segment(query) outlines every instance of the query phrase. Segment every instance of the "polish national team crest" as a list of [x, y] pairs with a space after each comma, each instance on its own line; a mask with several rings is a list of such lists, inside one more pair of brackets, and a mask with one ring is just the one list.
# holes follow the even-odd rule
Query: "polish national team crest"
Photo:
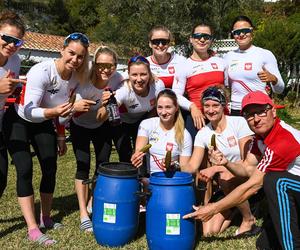
[[237, 145], [237, 142], [234, 136], [231, 136], [227, 138], [228, 143], [230, 147], [233, 147]]
[[252, 63], [245, 63], [244, 68], [244, 70], [252, 70]]
[[150, 100], [150, 106], [154, 106], [155, 104], [155, 98], [154, 98]]
[[173, 143], [168, 142], [166, 145], [166, 151], [172, 151], [173, 147]]
[[170, 74], [174, 74], [175, 73], [175, 69], [174, 66], [170, 66], [169, 68], [168, 66], [168, 70]]
[[211, 63], [212, 68], [214, 69], [218, 69], [218, 65], [215, 63]]

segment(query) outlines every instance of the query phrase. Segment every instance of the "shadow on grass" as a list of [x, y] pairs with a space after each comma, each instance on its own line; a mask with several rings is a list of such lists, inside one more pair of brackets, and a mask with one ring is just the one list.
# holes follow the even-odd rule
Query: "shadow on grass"
[[[0, 232], [0, 238], [2, 238], [11, 233], [16, 232], [14, 231], [22, 229], [27, 226], [26, 225], [25, 221], [24, 220], [23, 222], [16, 224], [15, 224], [12, 226], [8, 228], [3, 231]], [[21, 216], [20, 218], [22, 218]]]

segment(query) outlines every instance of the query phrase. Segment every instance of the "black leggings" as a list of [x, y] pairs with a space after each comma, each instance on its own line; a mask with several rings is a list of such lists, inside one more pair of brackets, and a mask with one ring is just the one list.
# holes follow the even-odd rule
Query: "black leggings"
[[40, 186], [40, 192], [50, 194], [54, 192], [55, 187], [57, 164], [57, 146], [56, 135], [52, 121], [48, 120], [40, 123], [32, 123], [25, 120], [18, 116], [13, 106], [11, 106], [4, 115], [3, 132], [8, 150], [16, 167], [17, 175], [17, 193], [18, 197], [25, 197], [33, 195], [32, 179], [33, 171], [33, 165], [30, 148], [30, 144], [32, 145], [36, 153], [41, 167], [42, 175]]
[[1, 197], [7, 185], [8, 163], [7, 150], [8, 149], [6, 149], [4, 141], [2, 132], [0, 132], [0, 197]]
[[75, 178], [80, 180], [84, 180], [89, 178], [90, 166], [91, 157], [90, 146], [90, 142], [94, 143], [93, 144], [96, 158], [96, 162], [95, 175], [98, 167], [100, 163], [109, 161], [110, 154], [106, 153], [111, 150], [111, 142], [109, 144], [109, 140], [111, 141], [109, 133], [108, 128], [105, 124], [97, 128], [93, 129], [85, 128], [81, 126], [76, 125], [72, 120], [70, 126], [70, 130], [72, 141], [73, 150], [76, 158], [77, 168]]

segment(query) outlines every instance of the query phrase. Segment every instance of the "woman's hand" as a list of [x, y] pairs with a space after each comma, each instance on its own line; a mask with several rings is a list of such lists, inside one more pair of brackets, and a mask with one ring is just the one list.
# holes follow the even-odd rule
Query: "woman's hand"
[[142, 166], [143, 162], [143, 158], [145, 154], [145, 153], [138, 151], [134, 153], [131, 158], [131, 162], [133, 165], [134, 166], [137, 168], [141, 166]]
[[101, 122], [103, 122], [107, 120], [108, 118], [108, 114], [105, 107], [103, 106], [98, 109], [96, 119]]
[[90, 109], [91, 105], [95, 105], [97, 103], [94, 101], [85, 99], [81, 99], [81, 100], [76, 101], [73, 106], [73, 110], [76, 112], [88, 112]]
[[51, 108], [45, 109], [44, 114], [45, 118], [50, 119], [57, 117], [68, 117], [72, 112], [72, 104], [68, 102], [61, 104], [53, 108]]
[[266, 83], [271, 82], [273, 85], [277, 83], [277, 81], [278, 81], [276, 76], [272, 74], [263, 66], [262, 67], [262, 71], [258, 72], [257, 74], [259, 78], [261, 81]]
[[209, 160], [213, 165], [217, 165], [226, 166], [228, 162], [228, 159], [224, 156], [222, 152], [221, 152], [217, 149], [218, 150], [214, 150], [213, 147], [210, 146], [208, 150], [208, 154]]
[[26, 80], [19, 79], [15, 79], [11, 77], [10, 78], [11, 72], [9, 69], [4, 76], [0, 79], [0, 94], [4, 94], [8, 95], [13, 93], [16, 87], [19, 83], [26, 84]]
[[213, 177], [216, 173], [216, 169], [213, 165], [213, 167], [209, 167], [201, 170], [200, 172], [199, 170], [198, 178], [202, 181], [209, 182]]
[[103, 91], [101, 101], [102, 105], [103, 105], [105, 106], [108, 102], [111, 96], [112, 95], [114, 94], [110, 92], [112, 91], [107, 90], [105, 91]]
[[67, 147], [65, 137], [58, 137], [57, 139], [58, 151], [58, 155], [61, 156], [65, 155], [67, 151]]
[[194, 122], [194, 125], [198, 130], [205, 126], [205, 121], [204, 117], [202, 113], [194, 103], [193, 102], [190, 108], [191, 115]]

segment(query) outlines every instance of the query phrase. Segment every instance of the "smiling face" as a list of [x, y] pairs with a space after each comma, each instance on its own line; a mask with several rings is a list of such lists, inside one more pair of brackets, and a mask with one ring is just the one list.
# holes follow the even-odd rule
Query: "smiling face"
[[[9, 44], [0, 38], [0, 52], [3, 56], [7, 58], [11, 56], [19, 50], [21, 48], [15, 46], [14, 43], [9, 43]], [[17, 27], [6, 24], [1, 27], [0, 28], [0, 33], [4, 34], [5, 35], [12, 36], [17, 38], [22, 39], [23, 37], [22, 31], [18, 28]]]
[[103, 81], [108, 81], [111, 76], [112, 76], [116, 69], [115, 63], [116, 65], [116, 63], [112, 55], [106, 53], [102, 53], [98, 55], [95, 62], [95, 66], [96, 74], [97, 78]]
[[276, 116], [276, 109], [273, 107], [268, 107], [268, 105], [254, 104], [253, 104], [246, 106], [244, 110], [243, 108], [243, 113], [246, 114], [245, 117], [251, 130], [256, 134], [264, 138], [271, 130], [274, 124], [274, 123]]
[[149, 82], [150, 78], [150, 73], [151, 75], [149, 68], [146, 64], [142, 63], [137, 64], [135, 63], [131, 65], [130, 66], [128, 70], [129, 78], [129, 80], [133, 89], [135, 93], [141, 96], [146, 96], [148, 93]]
[[176, 113], [178, 112], [178, 106], [174, 104], [173, 100], [170, 97], [164, 96], [163, 95], [159, 97], [157, 101], [157, 113], [160, 118], [160, 121], [164, 124], [174, 124], [175, 120]]
[[203, 110], [204, 114], [209, 121], [212, 122], [217, 122], [221, 120], [224, 115], [224, 108], [218, 101], [210, 100], [206, 100], [203, 104]]
[[149, 45], [152, 50], [153, 55], [156, 56], [161, 56], [166, 54], [169, 47], [170, 38], [170, 34], [166, 31], [162, 30], [155, 30], [150, 38]]
[[62, 55], [61, 59], [64, 65], [65, 70], [70, 71], [74, 71], [80, 67], [84, 61], [87, 51], [87, 49], [78, 41], [70, 41], [68, 45], [62, 49], [61, 54]]
[[[197, 38], [193, 38], [193, 35], [190, 38], [190, 43], [192, 44], [194, 51], [196, 51], [198, 53], [203, 53], [207, 52], [212, 43], [212, 40], [210, 39], [205, 39], [205, 37]], [[193, 34], [203, 34], [212, 35], [212, 31], [211, 31], [210, 27], [206, 26], [197, 26], [194, 30]]]
[[[249, 48], [252, 44], [253, 37], [253, 33], [252, 31], [248, 33], [246, 32], [238, 32], [240, 34], [233, 35], [234, 38], [238, 45], [241, 50], [245, 50]], [[235, 30], [236, 31], [244, 29], [246, 31], [250, 28], [252, 29], [252, 27], [250, 23], [246, 21], [237, 21], [233, 26], [233, 34]]]

